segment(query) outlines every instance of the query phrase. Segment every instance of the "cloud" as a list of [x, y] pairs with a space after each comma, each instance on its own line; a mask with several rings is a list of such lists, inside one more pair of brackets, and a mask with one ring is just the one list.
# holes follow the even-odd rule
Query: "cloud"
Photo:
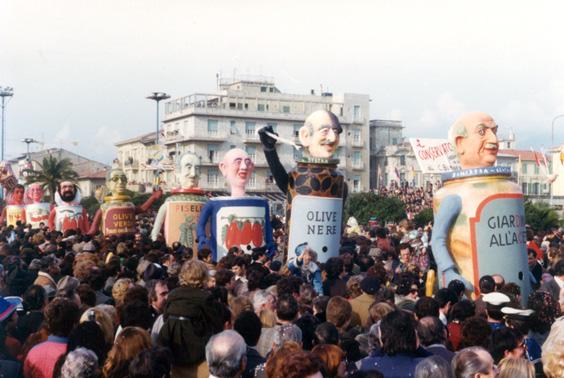
[[425, 130], [419, 132], [424, 134], [420, 136], [436, 136], [440, 134], [445, 134], [445, 127], [448, 127], [457, 118], [466, 111], [466, 107], [464, 103], [456, 98], [449, 92], [442, 92], [437, 98], [434, 105], [429, 108], [423, 110], [422, 113], [417, 120], [417, 123]]

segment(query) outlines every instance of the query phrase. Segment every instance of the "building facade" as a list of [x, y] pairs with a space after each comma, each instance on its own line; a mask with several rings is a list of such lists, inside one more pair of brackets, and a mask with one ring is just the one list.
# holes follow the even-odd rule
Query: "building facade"
[[[298, 143], [298, 131], [307, 116], [315, 110], [323, 109], [331, 111], [337, 115], [343, 128], [338, 151], [339, 168], [345, 173], [351, 192], [365, 191], [369, 189], [369, 96], [360, 94], [337, 94], [327, 93], [300, 95], [282, 93], [271, 79], [263, 78], [221, 79], [217, 93], [198, 93], [165, 102], [164, 117], [160, 138], [161, 146], [154, 147], [154, 137], [148, 135], [117, 143], [119, 159], [130, 181], [145, 185], [151, 182], [157, 165], [168, 188], [174, 186], [174, 163], [177, 157], [188, 151], [200, 156], [201, 162], [200, 187], [210, 191], [228, 191], [227, 187], [217, 166], [228, 150], [238, 147], [246, 150], [255, 163], [255, 170], [248, 184], [249, 192], [278, 192], [262, 150], [258, 134], [258, 129], [270, 125], [280, 136]], [[290, 145], [277, 143], [277, 148], [282, 164], [289, 170], [302, 153]]]

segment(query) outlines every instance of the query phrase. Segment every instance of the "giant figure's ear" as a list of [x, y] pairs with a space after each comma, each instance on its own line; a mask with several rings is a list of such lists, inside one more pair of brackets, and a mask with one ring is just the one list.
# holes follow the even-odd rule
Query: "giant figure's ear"
[[310, 127], [309, 127], [305, 125], [299, 129], [299, 135], [298, 135], [301, 145], [308, 148], [311, 143]]
[[226, 170], [227, 167], [225, 162], [223, 161], [221, 161], [218, 166], [221, 173], [222, 173], [223, 177], [225, 177], [227, 173]]
[[455, 147], [457, 155], [460, 156], [464, 155], [465, 152], [463, 147], [462, 145], [465, 138], [464, 136], [460, 136], [460, 135], [455, 138]]

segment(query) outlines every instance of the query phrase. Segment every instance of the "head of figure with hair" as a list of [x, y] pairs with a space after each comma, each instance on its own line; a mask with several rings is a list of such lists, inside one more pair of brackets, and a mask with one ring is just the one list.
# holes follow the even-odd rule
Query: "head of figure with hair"
[[100, 377], [99, 363], [98, 358], [94, 352], [85, 348], [78, 348], [68, 353], [62, 366], [60, 377], [63, 378], [96, 378]]
[[187, 152], [182, 154], [177, 164], [176, 169], [176, 178], [182, 189], [188, 189], [198, 187], [200, 175], [200, 157], [195, 154], [191, 152]]
[[424, 346], [429, 346], [435, 344], [445, 344], [447, 336], [447, 332], [445, 327], [438, 317], [430, 316], [422, 318], [418, 321], [416, 330], [421, 344]]
[[208, 281], [209, 275], [207, 267], [202, 261], [196, 260], [187, 260], [182, 266], [179, 276], [179, 281], [180, 285], [185, 286], [202, 289], [206, 287]]
[[113, 346], [109, 353], [107, 358], [104, 364], [103, 371], [105, 377], [115, 377], [126, 376], [128, 371], [129, 365], [136, 356], [144, 350], [151, 348], [151, 340], [148, 332], [138, 327], [125, 327], [122, 331], [116, 338]]
[[496, 377], [493, 358], [491, 356], [484, 348], [478, 347], [468, 347], [456, 353], [451, 363], [454, 374], [456, 378], [479, 378], [483, 377], [492, 378]]
[[555, 321], [546, 340], [542, 346], [542, 363], [544, 372], [548, 378], [564, 377], [564, 364], [562, 363], [564, 360], [564, 318], [561, 318]]
[[466, 319], [462, 324], [462, 338], [461, 343], [462, 347], [481, 346], [479, 347], [488, 348], [490, 336], [492, 332], [492, 330], [488, 322], [484, 317], [480, 316], [473, 316]]
[[440, 310], [440, 306], [438, 301], [434, 298], [425, 296], [420, 298], [415, 304], [415, 312], [417, 319], [421, 319], [428, 316], [433, 317], [439, 317]]
[[319, 110], [310, 114], [306, 119], [303, 126], [299, 129], [299, 138], [300, 142], [306, 149], [310, 157], [326, 159], [330, 159], [334, 154], [338, 148], [340, 136], [342, 132], [342, 128], [336, 115], [331, 112], [324, 110]]
[[445, 378], [454, 378], [454, 376], [450, 364], [445, 359], [437, 355], [435, 355], [424, 359], [417, 364], [415, 371], [415, 378], [434, 378], [438, 377]]
[[501, 328], [494, 331], [491, 336], [490, 348], [490, 352], [495, 363], [499, 363], [500, 360], [504, 358], [519, 358], [523, 357], [524, 353], [523, 335], [521, 335], [519, 331], [507, 327], [505, 328]]
[[170, 373], [172, 361], [172, 356], [169, 349], [161, 347], [152, 347], [154, 348], [144, 350], [135, 357], [129, 366], [129, 371], [128, 378], [170, 378]]
[[336, 326], [329, 322], [325, 322], [318, 325], [315, 330], [315, 336], [316, 344], [326, 344], [339, 345], [339, 332]]
[[349, 301], [344, 298], [339, 296], [335, 296], [330, 299], [327, 305], [326, 314], [327, 321], [335, 325], [338, 329], [342, 331], [346, 330], [350, 323], [352, 319], [352, 307]]
[[498, 365], [499, 375], [498, 373], [497, 378], [535, 378], [535, 369], [533, 363], [529, 362], [527, 358], [513, 358], [509, 357], [501, 360]]
[[44, 191], [42, 185], [38, 183], [33, 183], [28, 186], [28, 187], [26, 195], [26, 199], [28, 203], [38, 203], [42, 202], [44, 194]]
[[45, 309], [45, 319], [49, 333], [52, 335], [62, 337], [67, 337], [78, 322], [79, 321], [80, 313], [78, 305], [74, 302], [65, 298], [56, 298], [51, 302], [49, 303]]
[[231, 196], [236, 197], [245, 196], [245, 188], [254, 170], [254, 163], [247, 153], [247, 152], [239, 148], [235, 148], [228, 151], [225, 155], [223, 159], [219, 164], [219, 168], [226, 181], [229, 185], [231, 190]]
[[79, 324], [70, 334], [68, 340], [68, 345], [67, 347], [69, 351], [81, 348], [86, 348], [92, 351], [96, 354], [98, 361], [104, 361], [108, 352], [110, 344], [107, 344], [101, 327], [94, 321], [87, 321]]
[[297, 342], [291, 341], [285, 341], [280, 347], [275, 350], [270, 354], [266, 363], [266, 377], [280, 377], [283, 365], [287, 364], [287, 360], [290, 355], [302, 351], [301, 345]]
[[128, 183], [127, 177], [124, 172], [120, 167], [116, 166], [109, 171], [107, 178], [106, 185], [113, 196], [123, 195], [125, 193], [127, 186], [127, 181]]
[[205, 350], [206, 360], [208, 364], [209, 370], [212, 375], [219, 378], [234, 378], [239, 376], [246, 366], [246, 346], [245, 341], [241, 335], [236, 332], [231, 330], [227, 330], [215, 335], [211, 337], [206, 346]]
[[77, 187], [75, 183], [71, 181], [66, 180], [59, 183], [58, 186], [57, 190], [60, 197], [64, 202], [70, 202], [74, 201], [78, 191]]
[[22, 184], [17, 184], [14, 188], [12, 192], [8, 194], [7, 201], [6, 201], [8, 204], [19, 205], [25, 204], [24, 203], [25, 188]]
[[497, 160], [498, 146], [497, 131], [498, 127], [492, 117], [485, 113], [481, 112], [466, 113], [454, 122], [450, 128], [448, 134], [448, 138], [459, 158], [462, 169], [476, 168], [493, 166]]
[[409, 354], [415, 353], [417, 346], [417, 339], [415, 327], [416, 323], [411, 314], [405, 311], [399, 310], [395, 310], [384, 317], [380, 324], [382, 347], [382, 352], [389, 356], [393, 356], [400, 353]]
[[480, 278], [479, 283], [479, 287], [481, 294], [487, 294], [492, 292], [495, 291], [495, 287], [496, 285], [495, 281], [492, 276], [489, 275], [485, 275]]
[[298, 315], [298, 304], [295, 298], [291, 295], [285, 294], [279, 295], [276, 305], [276, 315], [279, 321], [287, 322], [291, 322], [295, 320]]
[[346, 376], [345, 352], [338, 346], [330, 344], [324, 344], [313, 347], [312, 354], [322, 362], [322, 372], [324, 377], [329, 378], [341, 378]]
[[530, 293], [527, 304], [527, 308], [533, 310], [534, 312], [531, 317], [531, 330], [538, 333], [544, 334], [550, 331], [550, 329], [556, 318], [561, 317], [560, 304], [547, 292], [541, 291]]
[[244, 339], [246, 344], [251, 347], [255, 347], [257, 344], [261, 334], [261, 322], [259, 317], [252, 311], [244, 311], [239, 314], [235, 320], [234, 325], [234, 330], [240, 334]]

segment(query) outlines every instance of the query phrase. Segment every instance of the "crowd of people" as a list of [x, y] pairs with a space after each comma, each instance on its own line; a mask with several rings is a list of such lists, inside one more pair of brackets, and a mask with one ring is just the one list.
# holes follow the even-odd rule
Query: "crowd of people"
[[[304, 247], [297, 257], [285, 262], [282, 249], [272, 258], [260, 247], [247, 254], [235, 246], [216, 264], [207, 248], [196, 252], [177, 244], [169, 249], [162, 239], [150, 241], [151, 217], [142, 218], [138, 234], [129, 238], [91, 237], [72, 231], [62, 234], [44, 227], [33, 231], [29, 226], [3, 227], [0, 233], [0, 372], [5, 377], [45, 378], [58, 377], [131, 377], [244, 377], [292, 378], [315, 377], [564, 377], [564, 252], [563, 229], [530, 235], [529, 250], [530, 279], [536, 290], [526, 298], [521, 298], [520, 287], [498, 275], [480, 277], [480, 297], [470, 297], [462, 283], [454, 280], [447, 287], [429, 292], [426, 272], [434, 267], [429, 245], [432, 229], [416, 230], [407, 220], [395, 225], [362, 226], [360, 232], [344, 236], [339, 256], [318, 263], [316, 251]], [[283, 240], [282, 229], [274, 231]], [[409, 191], [404, 195], [417, 197]]]
[[377, 189], [377, 195], [384, 197], [395, 197], [400, 199], [404, 203], [407, 216], [407, 219], [411, 220], [417, 214], [423, 210], [432, 208], [433, 192], [433, 185], [429, 184], [426, 188], [409, 185], [406, 181], [399, 184], [395, 181], [392, 181], [389, 186], [382, 186]]

